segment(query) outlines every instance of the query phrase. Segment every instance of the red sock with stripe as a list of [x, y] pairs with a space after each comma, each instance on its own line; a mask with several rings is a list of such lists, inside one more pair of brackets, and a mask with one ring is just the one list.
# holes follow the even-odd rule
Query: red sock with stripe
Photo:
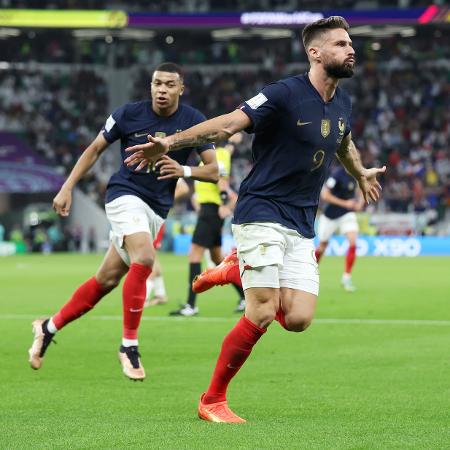
[[136, 263], [131, 264], [123, 285], [123, 338], [129, 340], [137, 340], [137, 335], [145, 300], [146, 292], [146, 281], [152, 270], [151, 267]]
[[259, 327], [243, 316], [232, 330], [228, 334], [224, 339], [209, 388], [203, 398], [204, 404], [209, 404], [224, 401], [226, 400], [226, 391], [231, 380], [236, 374], [247, 359], [251, 352], [253, 347], [267, 330]]
[[345, 273], [350, 274], [356, 258], [356, 245], [351, 245], [348, 249], [346, 256], [345, 271]]
[[107, 294], [109, 290], [104, 289], [98, 282], [96, 278], [92, 277], [84, 283], [75, 291], [70, 299], [52, 318], [53, 323], [58, 330], [59, 330], [72, 321], [83, 315], [94, 307], [103, 296]]

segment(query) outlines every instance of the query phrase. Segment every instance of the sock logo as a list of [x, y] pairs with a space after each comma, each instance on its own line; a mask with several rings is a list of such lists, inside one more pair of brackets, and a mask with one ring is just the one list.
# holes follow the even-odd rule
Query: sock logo
[[137, 309], [131, 308], [128, 310], [133, 313], [141, 312], [143, 309], [141, 308]]

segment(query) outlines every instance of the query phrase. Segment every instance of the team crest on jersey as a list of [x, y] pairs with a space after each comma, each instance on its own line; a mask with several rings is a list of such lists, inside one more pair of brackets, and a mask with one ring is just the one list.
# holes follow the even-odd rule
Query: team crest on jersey
[[325, 138], [330, 134], [331, 125], [330, 127], [330, 120], [328, 119], [322, 119], [321, 124], [321, 133], [324, 139]]
[[155, 137], [160, 138], [162, 138], [166, 137], [166, 133], [164, 132], [159, 131], [155, 132]]

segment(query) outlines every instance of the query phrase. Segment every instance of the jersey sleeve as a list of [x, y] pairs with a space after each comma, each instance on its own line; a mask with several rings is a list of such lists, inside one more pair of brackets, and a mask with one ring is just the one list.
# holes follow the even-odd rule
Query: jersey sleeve
[[[205, 116], [199, 111], [195, 109], [192, 122], [190, 126], [191, 127], [207, 120]], [[195, 147], [195, 151], [199, 154], [206, 150], [210, 149], [214, 150], [215, 148], [214, 144], [210, 143], [209, 143]]]
[[107, 119], [102, 129], [102, 132], [105, 139], [110, 143], [114, 142], [122, 137], [121, 124], [123, 122], [125, 113], [125, 105], [124, 105], [113, 112]]
[[262, 131], [273, 121], [278, 120], [277, 116], [288, 102], [289, 98], [289, 91], [286, 85], [280, 82], [268, 84], [259, 94], [247, 100], [238, 107], [248, 115], [253, 124], [244, 131], [251, 133]]

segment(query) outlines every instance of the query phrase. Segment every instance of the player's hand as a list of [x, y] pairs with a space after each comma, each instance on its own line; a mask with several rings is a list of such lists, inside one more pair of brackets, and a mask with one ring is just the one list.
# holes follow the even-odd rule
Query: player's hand
[[352, 211], [355, 210], [356, 210], [356, 201], [353, 199], [346, 199], [348, 200], [343, 200], [343, 204], [344, 208], [345, 208]]
[[165, 138], [159, 138], [148, 135], [147, 137], [149, 142], [144, 144], [140, 144], [126, 148], [125, 151], [132, 153], [123, 161], [128, 167], [137, 166], [134, 170], [139, 171], [146, 167], [150, 164], [158, 160], [169, 151], [169, 145]]
[[380, 198], [382, 188], [380, 184], [377, 180], [377, 176], [383, 174], [386, 170], [386, 165], [381, 168], [376, 168], [366, 169], [365, 171], [359, 180], [358, 183], [366, 203], [369, 204], [371, 200], [375, 202]]
[[166, 155], [164, 155], [156, 162], [155, 166], [161, 175], [156, 179], [161, 180], [170, 179], [183, 177], [184, 173], [183, 167], [176, 161]]
[[232, 211], [231, 208], [225, 205], [220, 205], [222, 206], [219, 206], [218, 214], [221, 219], [224, 219], [232, 215]]
[[58, 193], [53, 200], [53, 208], [56, 212], [58, 214], [63, 217], [67, 217], [69, 215], [72, 199], [72, 195], [71, 190], [66, 189], [62, 188]]

